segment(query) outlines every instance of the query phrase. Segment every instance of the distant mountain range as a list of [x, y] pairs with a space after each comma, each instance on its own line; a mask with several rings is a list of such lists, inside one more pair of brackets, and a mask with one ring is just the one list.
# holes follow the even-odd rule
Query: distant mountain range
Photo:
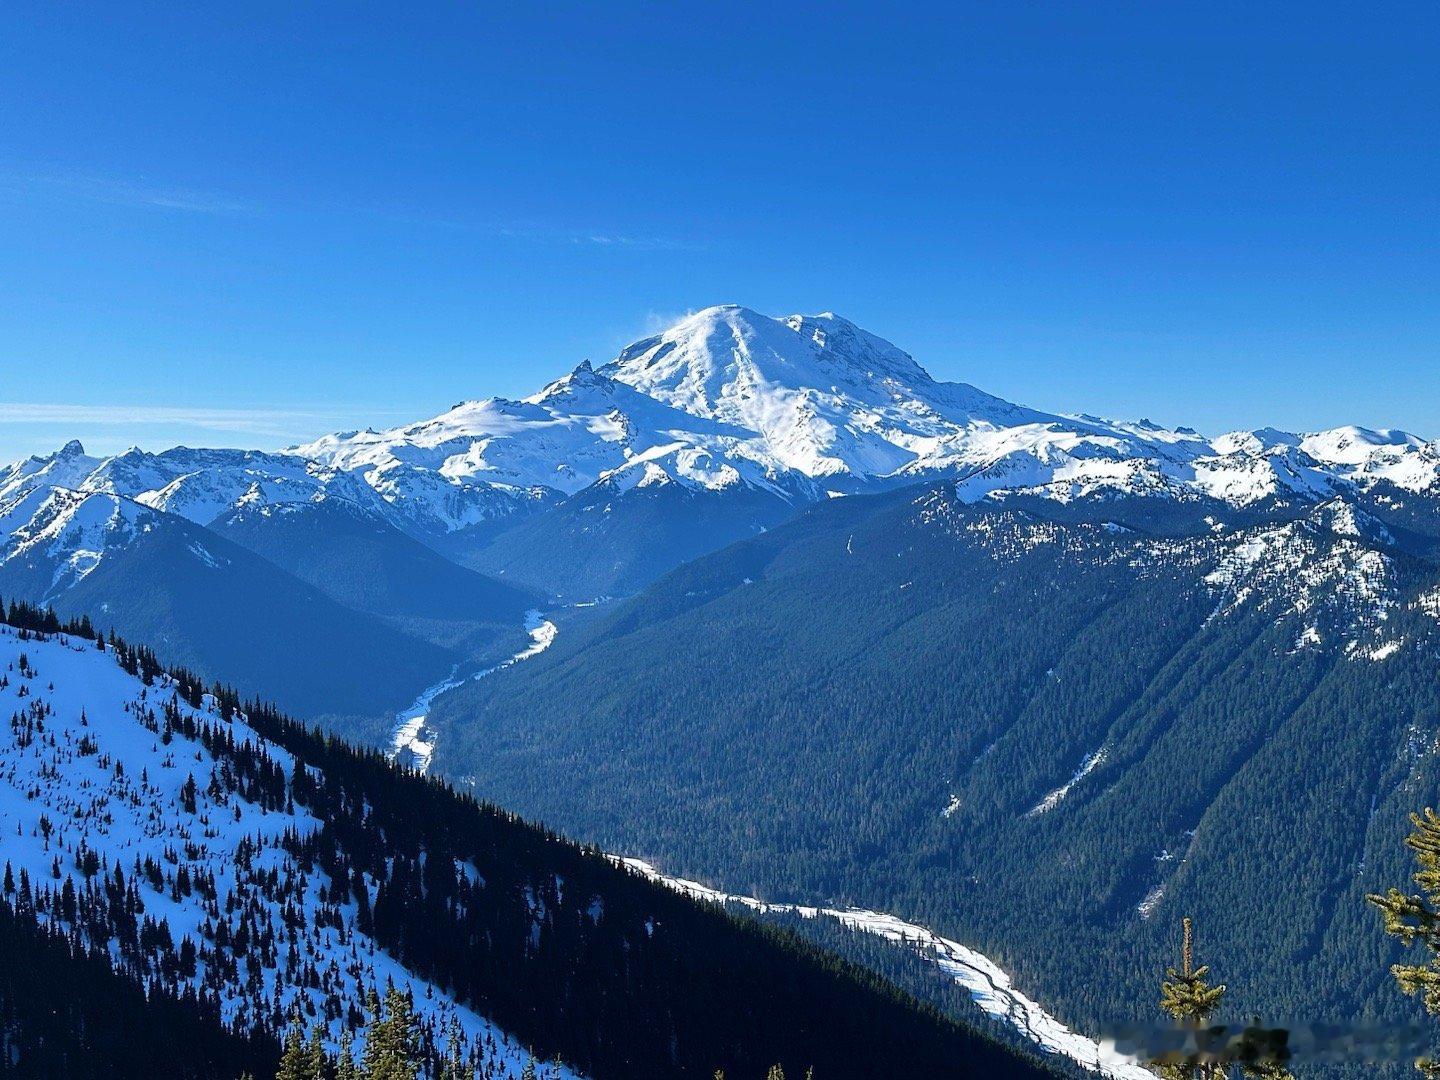
[[[966, 384], [936, 382], [909, 354], [833, 314], [771, 318], [735, 305], [698, 311], [597, 369], [586, 362], [524, 400], [489, 398], [464, 402], [432, 419], [388, 430], [337, 433], [279, 453], [178, 448], [158, 454], [131, 451], [105, 460], [86, 456], [78, 442], [0, 471], [0, 559], [23, 558], [21, 533], [51, 488], [119, 496], [222, 532], [231, 529], [273, 555], [257, 517], [310, 514], [342, 504], [351, 520], [403, 534], [452, 560], [526, 590], [571, 600], [631, 592], [690, 558], [772, 527], [814, 501], [949, 477], [965, 502], [1037, 497], [1062, 503], [1121, 497], [1215, 504], [1217, 518], [1262, 514], [1275, 504], [1318, 503], [1338, 496], [1366, 500], [1398, 519], [1440, 497], [1440, 445], [1403, 432], [1350, 427], [1303, 435], [1265, 428], [1207, 439], [1190, 429], [1043, 412], [1006, 402]], [[89, 557], [81, 556], [51, 583], [57, 598], [86, 572]]]
[[1239, 507], [1283, 495], [1319, 496], [1385, 482], [1411, 492], [1434, 490], [1440, 475], [1440, 448], [1403, 432], [1343, 428], [1304, 436], [1268, 428], [1207, 439], [1190, 429], [1046, 413], [1006, 402], [966, 384], [937, 382], [905, 352], [833, 314], [771, 318], [736, 306], [708, 308], [624, 349], [614, 361], [594, 371], [587, 362], [523, 402], [498, 399], [465, 402], [430, 421], [385, 431], [343, 432], [293, 449], [295, 453], [360, 474], [415, 521], [443, 521], [448, 529], [473, 526], [488, 516], [440, 509], [430, 489], [411, 484], [411, 477], [440, 473], [458, 490], [490, 492], [489, 499], [450, 500], [446, 506], [497, 506], [500, 494], [524, 494], [538, 504], [606, 482], [615, 491], [670, 482], [714, 492], [748, 485], [794, 501], [878, 489], [943, 475], [957, 476], [970, 500], [999, 492], [1032, 491], [1063, 499], [1097, 491], [1211, 496]]
[[89, 458], [74, 441], [52, 456], [21, 461], [0, 472], [0, 597], [50, 605], [68, 615], [88, 614], [99, 625], [153, 645], [168, 658], [255, 693], [264, 690], [297, 715], [320, 719], [367, 740], [380, 741], [391, 713], [450, 668], [521, 636], [520, 621], [537, 596], [457, 565], [396, 527], [396, 516], [368, 485], [353, 476], [290, 456], [239, 451], [174, 449], [157, 455], [134, 451], [106, 459]]

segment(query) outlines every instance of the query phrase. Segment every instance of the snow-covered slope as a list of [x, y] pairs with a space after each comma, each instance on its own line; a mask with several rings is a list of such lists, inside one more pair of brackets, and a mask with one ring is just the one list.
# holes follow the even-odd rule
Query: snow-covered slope
[[[1044, 412], [1003, 401], [968, 384], [936, 382], [909, 354], [834, 314], [773, 318], [729, 304], [689, 315], [658, 335], [634, 343], [597, 371], [587, 363], [523, 401], [496, 399], [466, 402], [431, 420], [397, 429], [330, 435], [292, 451], [346, 469], [357, 469], [397, 506], [436, 496], [401, 491], [418, 470], [445, 478], [453, 501], [461, 504], [482, 487], [495, 498], [549, 489], [568, 495], [604, 479], [629, 487], [677, 482], [714, 490], [737, 486], [766, 487], [791, 498], [814, 498], [950, 474], [963, 479], [962, 493], [972, 500], [1024, 492], [1062, 500], [1116, 494], [1192, 499], [1210, 497], [1240, 508], [1275, 499], [1313, 501], [1385, 481], [1413, 492], [1433, 490], [1440, 475], [1440, 449], [1406, 433], [1344, 428], [1304, 436], [1265, 428], [1208, 439], [1189, 429]], [[427, 514], [457, 529], [484, 516], [478, 511]]]
[[[43, 603], [88, 577], [108, 555], [125, 548], [140, 535], [163, 526], [163, 514], [131, 500], [111, 494], [89, 493], [63, 488], [40, 488], [11, 504], [11, 514], [17, 522], [7, 536], [0, 534], [0, 565], [23, 570]], [[206, 551], [198, 550], [195, 555], [205, 561], [215, 558]], [[0, 524], [6, 521], [6, 514], [0, 510]]]
[[268, 506], [296, 506], [335, 498], [346, 500], [380, 517], [390, 518], [388, 506], [364, 481], [340, 470], [288, 455], [236, 450], [201, 450], [179, 447], [155, 455], [134, 449], [100, 462], [76, 487], [82, 490], [114, 493], [206, 526], [232, 509]]
[[1091, 418], [1067, 418], [1011, 404], [968, 385], [935, 382], [908, 354], [833, 314], [771, 318], [732, 304], [692, 314], [657, 336], [634, 343], [597, 372], [587, 362], [524, 401], [489, 399], [462, 403], [437, 418], [402, 428], [327, 436], [292, 452], [363, 474], [389, 497], [398, 479], [419, 468], [445, 476], [459, 491], [484, 483], [507, 491], [549, 488], [569, 495], [601, 480], [619, 481], [624, 487], [673, 482], [714, 490], [744, 485], [804, 499], [914, 479], [935, 471], [982, 471], [1018, 452], [1058, 450], [1077, 455], [1186, 461], [1209, 447], [1199, 436], [1143, 424], [1113, 424]]
[[1060, 548], [1073, 564], [1120, 562], [1138, 579], [1166, 568], [1202, 584], [1216, 605], [1212, 619], [1240, 609], [1257, 609], [1310, 621], [1300, 636], [1300, 646], [1321, 644], [1315, 620], [1327, 621], [1343, 644], [1353, 645], [1358, 635], [1379, 625], [1398, 604], [1405, 575], [1397, 564], [1396, 541], [1384, 524], [1351, 501], [1339, 498], [1308, 507], [1303, 514], [1247, 526], [1199, 525], [1166, 537], [1134, 532], [1113, 522], [1087, 520], [1064, 524], [1023, 511], [966, 504], [966, 497], [937, 488], [918, 497], [913, 503], [916, 523], [984, 548], [996, 561], [1014, 563], [1041, 549]]
[[372, 939], [346, 882], [338, 884], [300, 850], [325, 823], [283, 794], [297, 762], [238, 717], [225, 718], [211, 701], [191, 708], [164, 677], [149, 687], [91, 642], [60, 637], [22, 640], [17, 630], [0, 624], [0, 713], [12, 717], [0, 734], [0, 858], [41, 919], [57, 922], [84, 936], [109, 919], [88, 921], [77, 912], [122, 909], [140, 924], [134, 940], [100, 940], [137, 973], [218, 997], [225, 1019], [239, 1025], [284, 1025], [292, 1008], [328, 1029], [332, 1046], [337, 1044], [346, 1011], [336, 1014], [335, 1002], [361, 1009], [368, 989], [392, 984], [411, 991], [424, 1024], [442, 1040], [453, 1021], [464, 1034], [468, 1050], [490, 1062], [502, 1076], [518, 1076], [530, 1055], [489, 1021], [407, 970]]
[[[341, 498], [458, 558], [471, 561], [480, 546], [522, 519], [602, 488], [610, 512], [623, 511], [627, 494], [671, 484], [698, 492], [768, 497], [782, 511], [829, 496], [953, 476], [967, 501], [1036, 496], [1064, 503], [1122, 496], [1185, 502], [1208, 500], [1236, 509], [1320, 503], [1340, 495], [1372, 493], [1440, 499], [1440, 445], [1403, 432], [1347, 427], [1306, 434], [1263, 428], [1207, 438], [1188, 428], [1045, 412], [1008, 402], [967, 384], [935, 381], [909, 354], [832, 313], [774, 318], [729, 304], [690, 314], [659, 334], [634, 343], [598, 370], [585, 362], [528, 398], [467, 400], [431, 419], [391, 429], [336, 433], [278, 454], [179, 448], [158, 455], [133, 451], [105, 460], [87, 457], [75, 441], [51, 457], [27, 459], [0, 471], [0, 529], [16, 527], [19, 501], [39, 488], [55, 486], [120, 495], [206, 524], [238, 508], [257, 505], [301, 506]], [[573, 532], [574, 513], [555, 519]]]
[[25, 459], [0, 470], [0, 538], [28, 525], [32, 533], [39, 526], [30, 520], [53, 491], [118, 498], [208, 526], [231, 511], [266, 508], [299, 508], [336, 499], [352, 504], [359, 512], [394, 524], [397, 518], [387, 502], [361, 478], [329, 466], [288, 455], [239, 450], [176, 448], [155, 454], [134, 449], [107, 459], [86, 455], [80, 441], [72, 441], [52, 455]]
[[[798, 480], [743, 448], [755, 438], [753, 430], [701, 416], [670, 405], [595, 370], [586, 362], [522, 402], [497, 398], [463, 402], [435, 419], [389, 431], [330, 436], [293, 449], [297, 454], [361, 474], [399, 510], [425, 527], [456, 531], [576, 493], [602, 480], [614, 480], [624, 486], [670, 481], [714, 490], [744, 484], [781, 490]], [[444, 478], [445, 488], [426, 487], [416, 478], [421, 475]]]

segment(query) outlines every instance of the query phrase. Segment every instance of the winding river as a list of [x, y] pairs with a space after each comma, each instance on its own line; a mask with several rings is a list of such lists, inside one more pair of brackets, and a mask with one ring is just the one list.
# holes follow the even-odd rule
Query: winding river
[[436, 744], [436, 734], [425, 726], [433, 701], [440, 695], [469, 681], [479, 679], [532, 657], [546, 650], [554, 641], [558, 633], [558, 628], [537, 609], [526, 613], [524, 626], [531, 643], [503, 662], [467, 677], [457, 677], [455, 668], [446, 678], [424, 690], [410, 706], [396, 714], [389, 753], [392, 760], [411, 765], [423, 774], [429, 771]]

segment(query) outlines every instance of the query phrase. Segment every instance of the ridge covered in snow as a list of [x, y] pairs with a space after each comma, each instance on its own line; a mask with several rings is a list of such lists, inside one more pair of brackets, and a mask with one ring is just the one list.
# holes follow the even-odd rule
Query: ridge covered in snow
[[57, 592], [81, 580], [94, 570], [110, 549], [123, 545], [136, 535], [155, 527], [160, 518], [154, 511], [134, 501], [110, 494], [87, 493], [58, 488], [36, 493], [40, 497], [34, 514], [11, 534], [8, 544], [0, 552], [0, 562], [12, 560], [43, 560], [54, 567], [49, 592]]
[[713, 490], [743, 483], [806, 498], [893, 485], [937, 475], [957, 475], [967, 499], [1024, 491], [1063, 500], [1099, 493], [1209, 497], [1240, 507], [1272, 498], [1314, 500], [1383, 481], [1413, 493], [1437, 488], [1440, 454], [1436, 445], [1404, 433], [1350, 427], [1303, 435], [1264, 428], [1207, 439], [1190, 429], [1049, 413], [1006, 402], [970, 385], [936, 381], [907, 353], [836, 315], [768, 317], [734, 304], [706, 309], [622, 350], [615, 360], [595, 370], [587, 362], [523, 402], [496, 398], [466, 402], [431, 420], [395, 429], [330, 435], [291, 451], [363, 475], [396, 503], [402, 479], [418, 468], [443, 476], [459, 491], [479, 484], [510, 492], [549, 489], [567, 495], [603, 480], [624, 476], [628, 485], [674, 481]]
[[[111, 953], [134, 973], [217, 998], [224, 1020], [239, 1026], [282, 1026], [294, 1008], [324, 1028], [333, 1049], [348, 1018], [336, 1001], [363, 1008], [366, 992], [392, 984], [410, 991], [423, 1027], [442, 1041], [453, 1026], [462, 1034], [467, 1051], [494, 1068], [497, 1076], [517, 1076], [531, 1056], [513, 1038], [439, 987], [414, 975], [373, 938], [346, 882], [336, 882], [302, 850], [325, 825], [311, 810], [270, 790], [284, 790], [301, 764], [237, 715], [225, 716], [210, 697], [192, 706], [163, 675], [149, 686], [93, 643], [59, 635], [41, 639], [0, 624], [0, 714], [11, 717], [0, 734], [0, 833], [7, 837], [0, 861], [38, 918], [72, 932], [92, 935], [100, 922], [76, 913], [121, 904], [142, 927], [136, 943], [112, 938]], [[574, 1077], [569, 1070], [553, 1067], [554, 1077]]]
[[1022, 494], [1060, 501], [1123, 496], [1188, 501], [1211, 499], [1238, 509], [1277, 503], [1316, 503], [1362, 491], [1440, 496], [1440, 445], [1400, 431], [1344, 427], [1309, 434], [1262, 428], [1207, 438], [1188, 428], [1050, 413], [1007, 402], [968, 384], [937, 381], [908, 353], [832, 313], [770, 317], [733, 304], [692, 313], [657, 335], [635, 342], [598, 369], [586, 361], [527, 398], [466, 400], [433, 418], [395, 428], [330, 434], [279, 453], [178, 448], [157, 455], [134, 450], [105, 460], [87, 456], [79, 443], [0, 469], [0, 530], [15, 528], [24, 496], [52, 486], [119, 495], [206, 525], [245, 505], [298, 506], [340, 498], [422, 539], [433, 540], [525, 516], [598, 484], [612, 495], [672, 483], [703, 492], [757, 491], [794, 504], [948, 476], [966, 501], [996, 500]]
[[174, 448], [157, 454], [133, 449], [106, 459], [89, 456], [77, 439], [49, 457], [33, 457], [0, 469], [0, 513], [34, 492], [64, 487], [81, 493], [119, 496], [152, 508], [180, 516], [200, 525], [209, 525], [233, 509], [254, 506], [300, 504], [339, 497], [381, 516], [390, 516], [389, 506], [362, 480], [343, 471], [290, 455], [241, 450]]

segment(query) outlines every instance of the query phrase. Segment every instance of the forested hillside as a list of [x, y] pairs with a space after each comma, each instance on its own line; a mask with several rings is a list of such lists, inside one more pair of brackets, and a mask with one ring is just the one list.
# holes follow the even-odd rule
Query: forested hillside
[[273, 1075], [280, 1048], [269, 1032], [242, 1033], [225, 1026], [215, 1004], [189, 996], [177, 997], [156, 986], [147, 988], [114, 970], [109, 954], [82, 941], [79, 935], [43, 925], [8, 892], [0, 898], [0, 1062], [0, 1076], [20, 1080], [69, 1080], [81, 1077], [152, 1077], [156, 1080], [236, 1076], [245, 1071], [260, 1076]]
[[[759, 1076], [777, 1061], [797, 1075], [877, 1077], [903, 1072], [1038, 1078], [1044, 1069], [801, 939], [693, 902], [486, 804], [295, 724], [266, 705], [248, 704], [180, 669], [167, 673], [149, 650], [111, 640], [103, 649], [86, 623], [61, 627], [54, 616], [12, 605], [9, 626], [0, 628], [0, 704], [10, 716], [0, 789], [4, 904], [27, 934], [48, 926], [81, 958], [108, 952], [121, 975], [186, 999], [199, 1022], [218, 1016], [251, 1039], [260, 1058], [297, 1012], [303, 1025], [318, 1024], [331, 1043], [362, 1023], [368, 991], [395, 984], [412, 994], [421, 1018], [420, 1054], [435, 1068], [453, 1027], [470, 1062], [516, 1077], [527, 1060], [561, 1059], [568, 1074], [594, 1077]], [[37, 1049], [25, 1009], [9, 1011], [13, 1042], [52, 1068], [54, 1047]]]
[[212, 522], [210, 529], [272, 562], [345, 606], [386, 622], [391, 628], [454, 651], [457, 656], [483, 655], [518, 632], [526, 611], [541, 602], [541, 596], [461, 567], [393, 526], [381, 517], [349, 502], [334, 499], [303, 507], [245, 506], [233, 509]]
[[1155, 976], [1172, 958], [1178, 916], [1192, 913], [1207, 930], [1207, 957], [1234, 980], [1233, 1008], [1277, 1017], [1413, 1016], [1385, 976], [1394, 953], [1362, 899], [1401, 874], [1405, 813], [1428, 798], [1437, 781], [1437, 573], [1426, 557], [1352, 503], [1259, 507], [1230, 526], [1216, 523], [1206, 504], [1167, 504], [1161, 533], [1140, 532], [1135, 508], [1105, 499], [1054, 506], [961, 503], [947, 487], [833, 501], [770, 533], [688, 565], [533, 662], [440, 699], [430, 718], [443, 732], [437, 767], [492, 797], [582, 838], [656, 861], [665, 869], [771, 899], [848, 902], [894, 912], [984, 951], [1082, 1030], [1154, 1017]]
[[565, 602], [632, 594], [672, 568], [733, 541], [761, 533], [794, 515], [798, 506], [771, 492], [747, 490], [717, 492], [692, 488], [663, 479], [633, 485], [632, 478], [604, 480], [537, 515], [520, 522], [459, 557], [496, 578], [539, 589]]

